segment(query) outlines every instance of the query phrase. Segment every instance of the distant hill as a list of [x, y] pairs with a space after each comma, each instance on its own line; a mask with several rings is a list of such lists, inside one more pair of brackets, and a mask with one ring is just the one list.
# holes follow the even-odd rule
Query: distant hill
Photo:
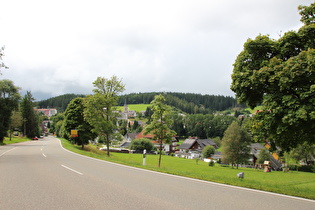
[[[235, 98], [229, 96], [211, 95], [206, 95], [190, 93], [163, 92], [166, 99], [166, 103], [171, 106], [175, 107], [178, 109], [190, 114], [194, 114], [201, 113], [201, 114], [212, 113], [216, 111], [222, 111], [237, 106], [237, 102]], [[148, 93], [134, 93], [123, 95], [119, 98], [118, 105], [123, 106], [126, 100], [126, 104], [149, 104], [153, 100], [155, 95], [162, 94], [159, 92], [152, 92]]]
[[[235, 98], [229, 96], [213, 95], [206, 95], [190, 93], [163, 92], [166, 99], [167, 104], [189, 114], [193, 114], [202, 113], [200, 114], [212, 113], [216, 111], [221, 111], [229, 109], [237, 106], [237, 102]], [[86, 97], [82, 94], [66, 94], [59, 96], [55, 97], [45, 100], [38, 102], [38, 108], [56, 108], [60, 112], [64, 112], [69, 102], [73, 99], [77, 97]], [[153, 100], [155, 95], [161, 94], [161, 92], [152, 92], [148, 93], [135, 93], [127, 94], [120, 96], [118, 102], [118, 106], [123, 106], [125, 103], [130, 104], [149, 104]]]
[[66, 94], [62, 95], [54, 97], [44, 100], [37, 102], [37, 107], [40, 108], [56, 108], [58, 112], [64, 112], [68, 105], [71, 100], [78, 97], [85, 97], [85, 95], [81, 94]]

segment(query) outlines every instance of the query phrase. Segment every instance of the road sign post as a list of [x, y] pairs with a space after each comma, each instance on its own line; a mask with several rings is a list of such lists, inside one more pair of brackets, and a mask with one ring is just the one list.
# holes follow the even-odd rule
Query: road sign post
[[143, 152], [143, 165], [146, 165], [146, 149], [144, 149]]

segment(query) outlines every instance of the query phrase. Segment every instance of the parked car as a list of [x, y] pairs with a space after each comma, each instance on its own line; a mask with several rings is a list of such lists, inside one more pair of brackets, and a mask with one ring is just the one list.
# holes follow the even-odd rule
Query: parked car
[[33, 140], [38, 140], [38, 138], [36, 136], [31, 139]]

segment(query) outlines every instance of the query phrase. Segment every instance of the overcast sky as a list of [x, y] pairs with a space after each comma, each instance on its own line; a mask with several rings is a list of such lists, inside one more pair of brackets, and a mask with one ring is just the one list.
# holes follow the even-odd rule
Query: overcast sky
[[99, 76], [108, 78], [114, 75], [120, 77], [127, 88], [124, 93], [165, 91], [216, 95], [235, 96], [230, 89], [233, 64], [237, 55], [242, 51], [244, 42], [249, 38], [253, 39], [260, 34], [268, 34], [273, 38], [278, 39], [281, 34], [290, 30], [296, 30], [302, 26], [298, 12], [297, 5], [310, 5], [314, 0], [157, 0], [52, 0], [1, 0], [0, 25], [0, 46], [6, 45], [3, 61], [10, 69], [1, 69], [2, 74], [0, 79], [10, 79], [24, 91], [31, 91], [34, 97], [39, 100], [68, 93], [85, 94], [92, 94], [93, 82]]

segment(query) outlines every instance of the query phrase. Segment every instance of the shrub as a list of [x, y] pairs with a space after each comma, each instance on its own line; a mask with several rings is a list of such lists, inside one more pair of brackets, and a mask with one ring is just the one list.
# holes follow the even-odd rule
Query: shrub
[[136, 139], [131, 142], [130, 148], [131, 150], [142, 151], [145, 149], [148, 151], [146, 152], [148, 152], [154, 149], [154, 145], [153, 144], [150, 140], [143, 138], [139, 139]]
[[203, 148], [202, 152], [202, 156], [205, 158], [207, 158], [211, 157], [211, 155], [215, 153], [215, 148], [213, 146], [209, 145], [207, 145], [207, 146]]
[[212, 159], [209, 163], [209, 166], [213, 167], [215, 164], [215, 163]]

